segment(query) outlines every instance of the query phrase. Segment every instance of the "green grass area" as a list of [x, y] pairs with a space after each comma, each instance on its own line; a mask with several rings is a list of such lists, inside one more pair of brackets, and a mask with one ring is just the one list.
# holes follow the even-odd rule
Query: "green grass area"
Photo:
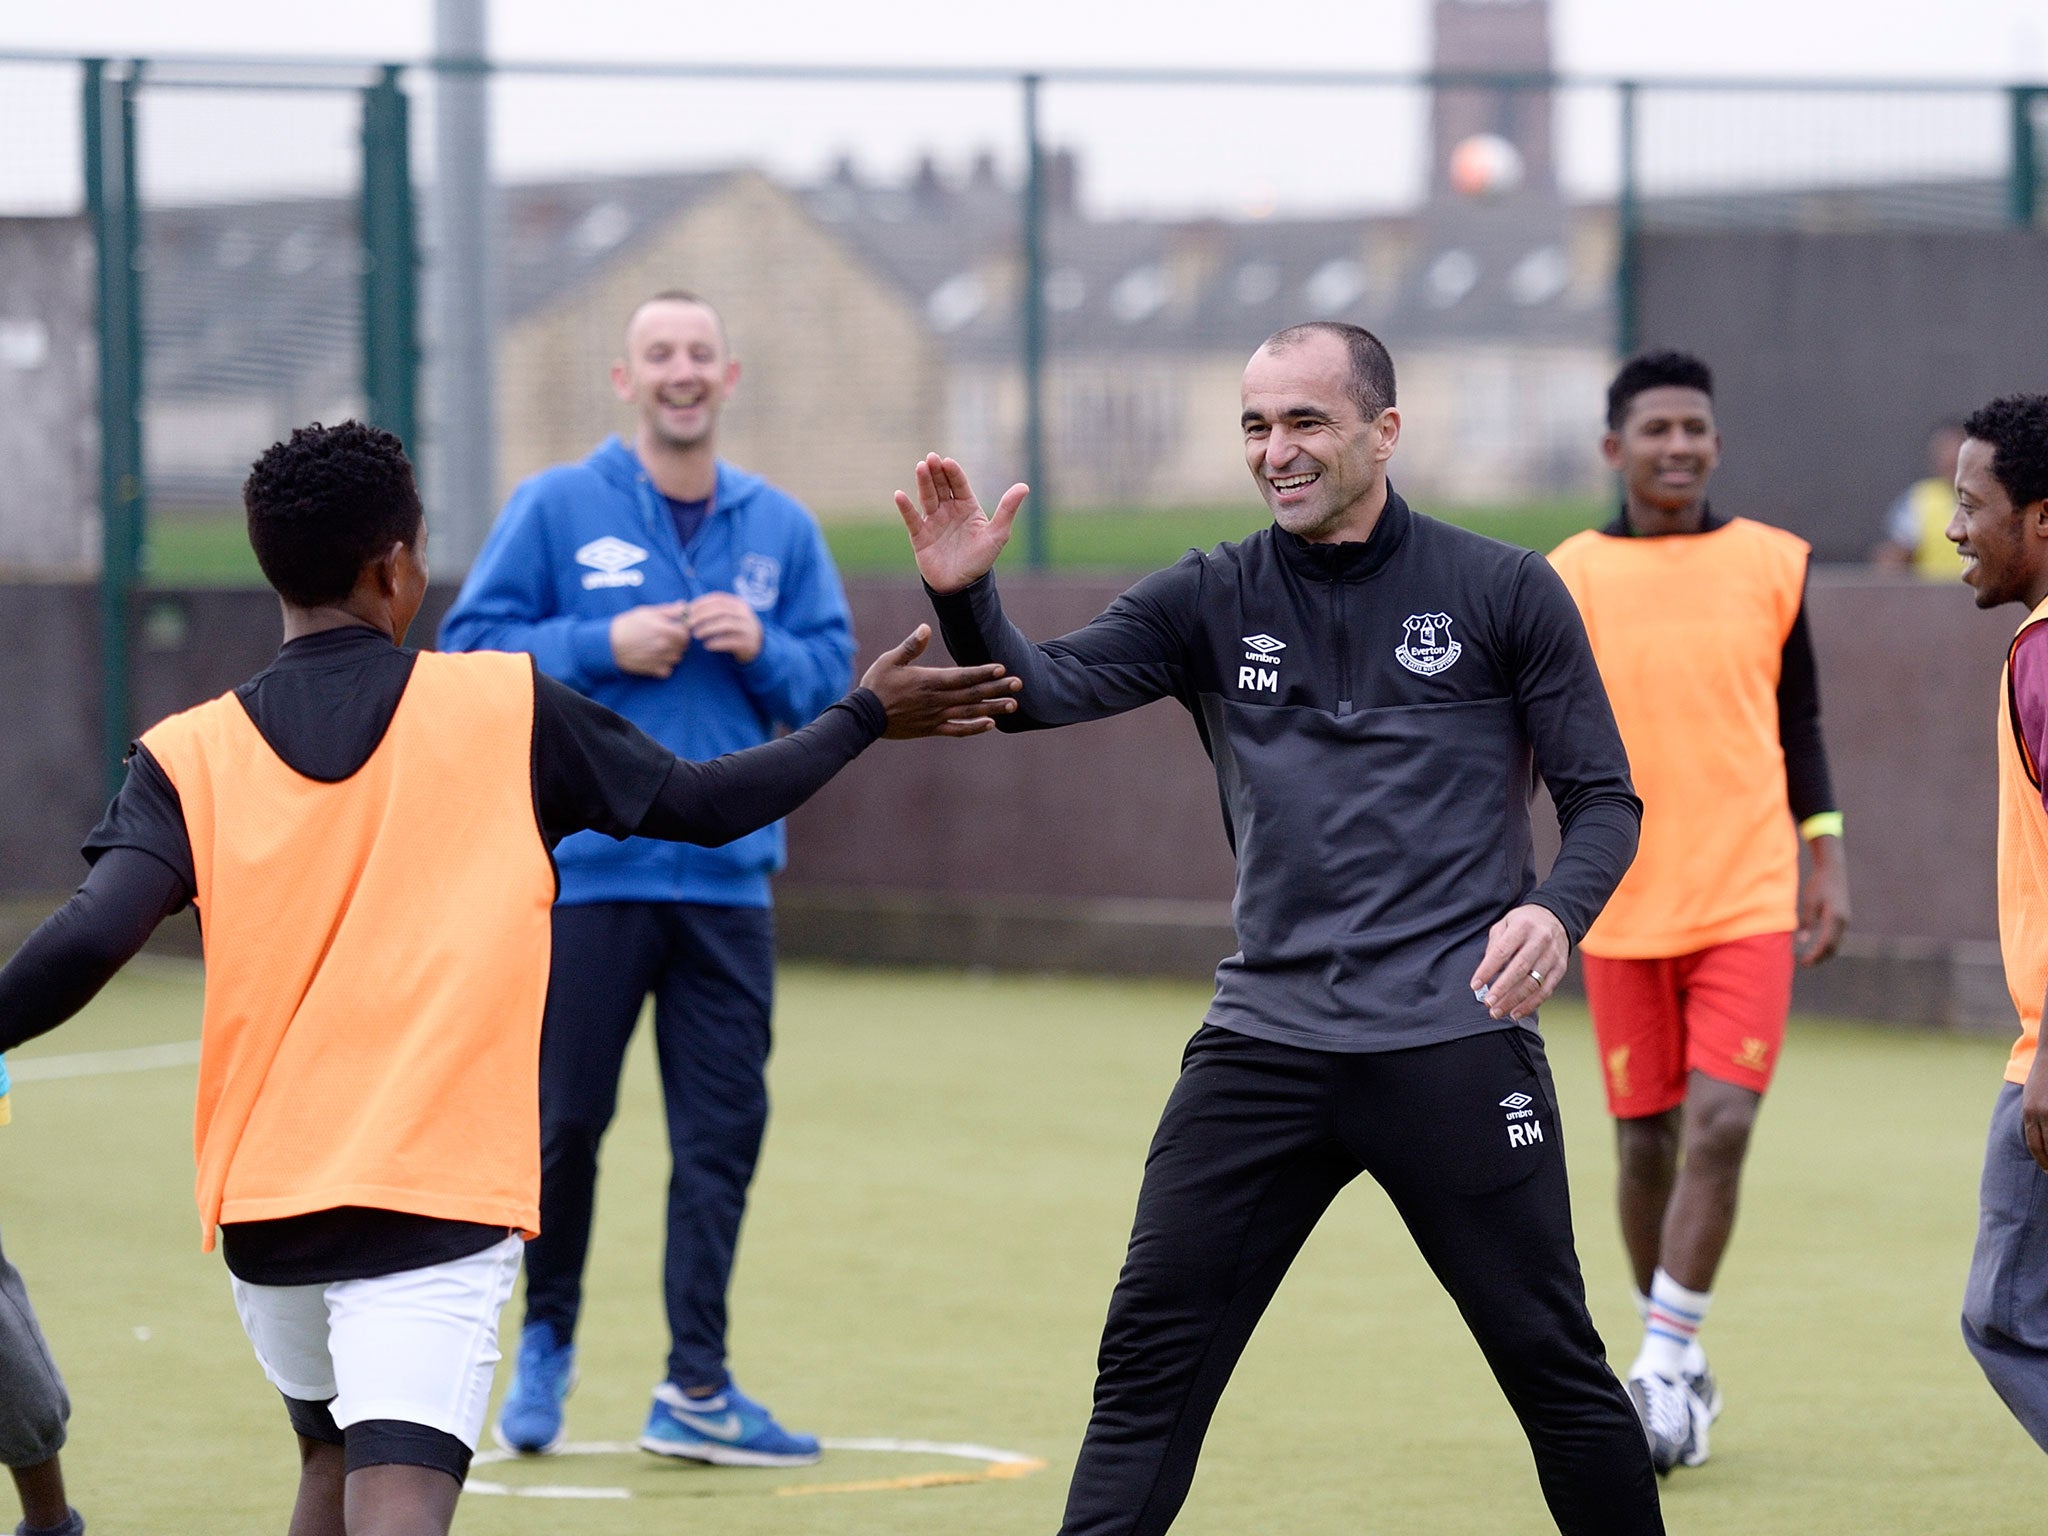
[[[1050, 560], [1055, 569], [1141, 572], [1168, 565], [1186, 551], [1240, 538], [1267, 522], [1259, 508], [1248, 506], [1147, 510], [1079, 510], [1056, 515], [1049, 530]], [[162, 585], [237, 586], [262, 584], [238, 512], [163, 514], [150, 525], [148, 565], [151, 580]], [[1434, 515], [1508, 542], [1545, 550], [1606, 515], [1597, 504], [1567, 499], [1510, 505], [1430, 509]], [[846, 574], [907, 572], [910, 558], [902, 527], [892, 519], [828, 520], [824, 527], [836, 562]], [[1026, 561], [1022, 529], [1005, 558], [1005, 570], [1021, 569]]]
[[213, 512], [183, 512], [153, 515], [148, 526], [145, 565], [148, 581], [165, 586], [234, 587], [263, 586], [264, 581], [248, 541], [244, 517], [238, 509]]
[[[1020, 1536], [1054, 1529], [1088, 1404], [1093, 1354], [1151, 1128], [1206, 995], [1198, 986], [788, 968], [780, 995], [773, 1127], [749, 1219], [734, 1299], [733, 1357], [742, 1382], [795, 1425], [827, 1434], [975, 1442], [1045, 1458], [1047, 1469], [1019, 1479], [917, 1489], [848, 1487], [975, 1465], [879, 1452], [838, 1452], [796, 1473], [692, 1469], [634, 1453], [550, 1459], [482, 1472], [509, 1483], [625, 1487], [632, 1501], [468, 1497], [458, 1527], [474, 1536], [712, 1528], [724, 1536]], [[1663, 1484], [1671, 1531], [1759, 1536], [1901, 1536], [2038, 1530], [2043, 1464], [1963, 1350], [1954, 1319], [1973, 1234], [1977, 1161], [2005, 1044], [1798, 1019], [1756, 1141], [1743, 1218], [1705, 1337], [1729, 1396], [1709, 1464]], [[78, 1021], [20, 1053], [15, 1125], [0, 1131], [0, 1224], [32, 1290], [77, 1404], [66, 1467], [96, 1532], [256, 1534], [281, 1528], [296, 1473], [288, 1425], [239, 1332], [218, 1258], [199, 1254], [190, 1193], [191, 1066], [44, 1080], [37, 1062], [197, 1035], [197, 973], [160, 962], [118, 982]], [[1459, 1322], [1378, 1191], [1363, 1182], [1340, 1199], [1288, 1278], [1225, 1398], [1178, 1532], [1534, 1536], [1549, 1532], [1522, 1437]], [[580, 1442], [634, 1437], [665, 1353], [657, 1283], [666, 1143], [643, 1030], [611, 1135], [569, 1431]], [[1612, 1159], [1583, 1012], [1558, 1005], [1546, 1020], [1571, 1153], [1589, 1291], [1604, 1334], [1624, 1365], [1637, 1335], [1610, 1208]], [[794, 1499], [778, 1489], [847, 1488]]]

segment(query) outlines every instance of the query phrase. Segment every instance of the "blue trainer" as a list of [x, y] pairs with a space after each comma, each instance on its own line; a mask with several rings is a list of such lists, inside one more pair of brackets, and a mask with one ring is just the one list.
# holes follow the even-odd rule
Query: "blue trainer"
[[503, 1448], [527, 1454], [548, 1454], [558, 1449], [565, 1438], [562, 1403], [575, 1384], [575, 1346], [558, 1342], [552, 1325], [534, 1322], [523, 1329], [514, 1373], [494, 1428], [494, 1437]]
[[790, 1466], [814, 1463], [820, 1458], [819, 1442], [814, 1436], [786, 1432], [764, 1406], [749, 1398], [730, 1381], [722, 1392], [707, 1398], [689, 1398], [674, 1384], [665, 1382], [656, 1388], [640, 1447], [655, 1454], [729, 1466]]

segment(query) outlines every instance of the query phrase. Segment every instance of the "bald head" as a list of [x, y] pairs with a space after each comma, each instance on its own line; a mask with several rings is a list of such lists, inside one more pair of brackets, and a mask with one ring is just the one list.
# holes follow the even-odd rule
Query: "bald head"
[[713, 305], [696, 293], [681, 289], [672, 289], [659, 292], [640, 301], [627, 317], [625, 333], [629, 350], [635, 327], [645, 313], [661, 307], [678, 306], [699, 309], [708, 316], [717, 333], [721, 350], [729, 352], [729, 344], [722, 318]]

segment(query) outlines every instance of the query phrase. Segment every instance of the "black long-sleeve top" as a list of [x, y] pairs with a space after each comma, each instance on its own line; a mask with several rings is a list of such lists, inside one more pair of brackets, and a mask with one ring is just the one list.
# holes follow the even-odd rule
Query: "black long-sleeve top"
[[[583, 829], [716, 846], [786, 816], [884, 732], [886, 713], [875, 694], [858, 688], [803, 729], [766, 745], [703, 762], [684, 761], [617, 714], [536, 671], [532, 763], [534, 814], [547, 846]], [[159, 922], [187, 906], [198, 895], [191, 848], [176, 788], [145, 747], [131, 753], [126, 781], [83, 846], [91, 868], [81, 888], [32, 934], [0, 974], [0, 1052], [51, 1030], [79, 1011], [140, 948]], [[266, 742], [294, 771], [325, 783], [348, 779], [364, 765], [380, 743], [405, 690], [416, 654], [368, 627], [351, 626], [304, 637], [285, 645], [273, 665], [234, 691]], [[231, 1271], [255, 1283], [292, 1284], [355, 1278], [462, 1256], [503, 1237], [503, 1230], [384, 1211], [350, 1210], [223, 1226], [223, 1247]]]
[[[949, 649], [963, 665], [997, 660], [1022, 681], [1018, 712], [998, 723], [1004, 731], [1071, 725], [1171, 696], [1188, 708], [1215, 767], [1226, 829], [1239, 863], [1234, 917], [1241, 951], [1222, 962], [1209, 1023], [1279, 1042], [1348, 1053], [1398, 1049], [1504, 1028], [1468, 988], [1491, 925], [1513, 906], [1534, 901], [1555, 913], [1574, 942], [1586, 931], [1632, 860], [1641, 817], [1622, 744], [1575, 604], [1542, 557], [1416, 515], [1394, 493], [1365, 543], [1311, 544], [1274, 526], [1145, 578], [1081, 631], [1035, 645], [1004, 617], [992, 578], [933, 600]], [[1563, 827], [1562, 849], [1547, 880], [1534, 877], [1529, 807], [1535, 768], [1549, 784]]]

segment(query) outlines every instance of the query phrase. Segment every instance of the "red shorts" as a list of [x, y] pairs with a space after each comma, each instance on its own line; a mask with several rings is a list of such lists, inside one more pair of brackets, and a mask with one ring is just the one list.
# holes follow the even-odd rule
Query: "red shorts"
[[1663, 1113], [1682, 1104], [1690, 1070], [1761, 1093], [1767, 1088], [1781, 1048], [1790, 1005], [1794, 958], [1791, 932], [1738, 939], [1674, 958], [1614, 959], [1583, 955], [1583, 974], [1611, 1113], [1617, 1118], [1639, 1118]]

